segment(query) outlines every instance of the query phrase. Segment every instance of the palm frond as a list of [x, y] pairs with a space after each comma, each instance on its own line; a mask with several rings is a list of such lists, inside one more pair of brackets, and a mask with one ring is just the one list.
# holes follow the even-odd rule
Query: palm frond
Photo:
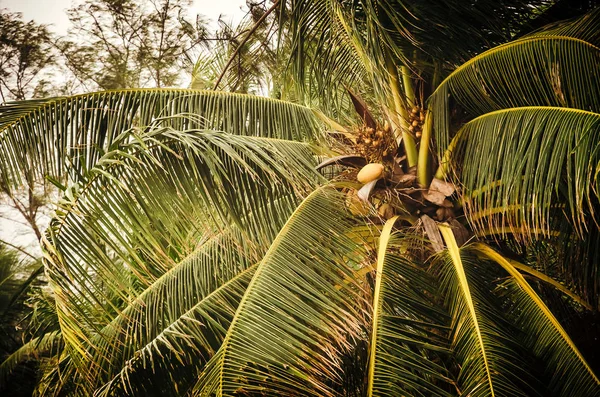
[[[589, 11], [584, 15], [573, 19], [569, 21], [561, 21], [546, 25], [523, 37], [559, 36], [574, 37], [598, 45], [600, 42], [600, 33], [597, 28], [598, 24], [598, 18], [600, 18], [600, 8], [596, 7], [599, 5], [592, 5], [592, 2], [588, 2], [590, 6]], [[560, 5], [564, 8], [564, 3]]]
[[[206, 345], [205, 340], [218, 340], [220, 333], [226, 331], [215, 325], [225, 318], [223, 313], [210, 312], [216, 322], [207, 329], [196, 330], [187, 321], [202, 315], [216, 298], [224, 305], [223, 310], [230, 306], [225, 305], [228, 301], [216, 292], [224, 285], [237, 278], [249, 268], [255, 255], [250, 247], [246, 247], [241, 236], [232, 236], [231, 232], [215, 236], [199, 246], [194, 252], [160, 277], [144, 290], [138, 293], [132, 292], [125, 307], [116, 312], [101, 313], [106, 309], [100, 308], [90, 314], [95, 316], [95, 321], [99, 323], [102, 314], [111, 319], [100, 330], [90, 332], [86, 335], [75, 335], [87, 353], [84, 357], [72, 356], [78, 368], [78, 374], [93, 388], [86, 393], [91, 393], [95, 387], [113, 377], [117, 376], [114, 370], [129, 374], [123, 369], [130, 366], [126, 363], [138, 363], [140, 352], [144, 352], [143, 358], [150, 357], [154, 367], [166, 368], [173, 361], [181, 362], [177, 357], [170, 356], [161, 358], [161, 349], [176, 343], [167, 336], [185, 335], [173, 331], [185, 327], [196, 332], [215, 332], [214, 336], [208, 335], [203, 339], [190, 338], [203, 346], [191, 350], [199, 354], [198, 359], [212, 354], [210, 349], [217, 350], [219, 345]], [[136, 382], [130, 382], [128, 388], [148, 387], [149, 383], [143, 381], [143, 377]], [[235, 290], [226, 290], [227, 295], [240, 289], [239, 280], [231, 287]], [[138, 364], [133, 366], [143, 372], [145, 367], [140, 369]], [[81, 326], [81, 317], [75, 315]], [[173, 380], [180, 387], [182, 382]], [[238, 278], [243, 281], [247, 276]]]
[[[0, 164], [0, 176], [7, 187], [20, 185], [23, 173], [30, 173], [37, 177], [62, 178], [69, 170], [69, 176], [74, 180], [92, 168], [124, 131], [134, 127], [144, 128], [154, 123], [180, 130], [193, 129], [210, 129], [240, 135], [302, 141], [314, 141], [320, 139], [321, 133], [310, 109], [287, 102], [247, 95], [218, 92], [175, 89], [138, 89], [134, 90], [110, 91], [64, 97], [10, 103], [0, 107], [0, 152], [2, 160]], [[195, 117], [170, 117], [189, 114]]]
[[370, 345], [370, 356], [367, 396], [414, 395], [449, 396], [448, 387], [452, 383], [448, 369], [440, 364], [440, 356], [450, 356], [450, 351], [445, 336], [448, 332], [449, 317], [435, 303], [431, 297], [439, 295], [432, 277], [427, 275], [418, 265], [411, 261], [407, 254], [402, 255], [399, 246], [394, 249], [394, 245], [404, 246], [406, 251], [407, 240], [400, 237], [392, 238], [391, 230], [398, 217], [387, 220], [380, 236], [373, 307], [373, 328]]
[[[275, 51], [273, 43], [277, 30], [273, 20], [263, 20], [261, 24], [256, 25], [251, 11], [237, 26], [231, 26], [220, 20], [220, 26], [214, 45], [209, 48], [201, 54], [193, 69], [190, 87], [194, 89], [218, 89], [222, 91], [249, 93], [257, 94], [270, 91], [270, 85], [276, 77], [281, 67], [277, 62]], [[214, 87], [217, 80], [221, 77], [219, 87]], [[229, 67], [223, 72], [229, 60]]]
[[[199, 289], [215, 277], [228, 277], [245, 268], [244, 261], [262, 251], [270, 242], [297, 204], [297, 196], [309, 191], [319, 179], [314, 168], [313, 155], [305, 143], [268, 138], [244, 137], [209, 131], [176, 131], [169, 128], [160, 128], [132, 138], [131, 142], [107, 153], [89, 173], [90, 177], [80, 188], [76, 184], [68, 188], [49, 230], [46, 245], [46, 264], [56, 297], [62, 329], [73, 359], [85, 362], [84, 370], [97, 369], [88, 361], [107, 360], [105, 347], [122, 349], [124, 354], [112, 353], [117, 362], [127, 358], [128, 350], [147, 340], [137, 332], [154, 334], [162, 329], [167, 314], [177, 316], [194, 304]], [[204, 238], [228, 231], [231, 235], [204, 253], [199, 252], [184, 266], [176, 265]], [[138, 306], [136, 302], [144, 296], [144, 291], [154, 291], [148, 303], [154, 311], [164, 304], [170, 305], [164, 310], [145, 313], [144, 305]], [[207, 256], [224, 267], [230, 259], [229, 269], [211, 270], [198, 265]], [[178, 293], [174, 277], [189, 281]], [[158, 301], [167, 292], [174, 300]], [[117, 323], [105, 330], [118, 317]], [[122, 310], [130, 304], [135, 308]]]
[[108, 382], [99, 388], [93, 395], [99, 396], [124, 395], [180, 395], [193, 385], [202, 367], [219, 348], [246, 288], [252, 277], [257, 266], [253, 266], [242, 272], [203, 298], [175, 321], [166, 327], [144, 346], [131, 355], [131, 358], [122, 364], [122, 369]]
[[501, 255], [486, 245], [477, 242], [471, 249], [483, 256], [499, 264], [511, 277], [510, 281], [505, 284], [517, 310], [509, 311], [516, 317], [518, 325], [522, 328], [528, 343], [535, 353], [539, 357], [550, 366], [552, 380], [547, 386], [553, 395], [576, 395], [595, 396], [600, 395], [600, 381], [597, 377], [562, 326], [542, 300], [517, 269]]
[[525, 354], [526, 350], [514, 336], [519, 332], [505, 320], [501, 310], [491, 293], [489, 273], [483, 276], [481, 266], [474, 257], [458, 247], [452, 229], [446, 225], [440, 225], [439, 229], [447, 246], [447, 252], [443, 252], [437, 261], [441, 266], [442, 290], [452, 317], [451, 347], [459, 366], [456, 386], [462, 395], [485, 396], [531, 396], [538, 390], [543, 390], [543, 385], [535, 376], [534, 371], [530, 370], [531, 360]]
[[[348, 2], [337, 0], [320, 1], [308, 0], [291, 1], [290, 32], [293, 48], [291, 60], [297, 76], [313, 68], [311, 62], [319, 65], [320, 78], [322, 83], [334, 85], [322, 85], [324, 94], [335, 90], [335, 83], [345, 82], [356, 72], [357, 66], [368, 71], [370, 63], [375, 63], [382, 72], [384, 64], [379, 56], [382, 51], [389, 51], [405, 65], [412, 67], [411, 61], [413, 52], [420, 52], [420, 57], [431, 63], [432, 59], [446, 62], [452, 66], [486, 49], [509, 40], [516, 29], [550, 2], [544, 0], [538, 1], [507, 0], [500, 3], [491, 0], [479, 1], [475, 4], [454, 3], [450, 6], [436, 1], [411, 2], [402, 0], [375, 1], [367, 0]], [[349, 29], [339, 29], [344, 21], [348, 22]], [[345, 64], [335, 63], [349, 56]], [[378, 78], [384, 77], [385, 73], [378, 73]]]
[[416, 50], [429, 54], [434, 59], [441, 60], [449, 65], [455, 65], [488, 48], [507, 41], [522, 24], [552, 2], [542, 1], [504, 0], [500, 2], [486, 0], [470, 3], [455, 2], [451, 4], [434, 1], [420, 1], [390, 0], [382, 1], [366, 0], [361, 2], [368, 17], [374, 18], [379, 26], [377, 30], [382, 46], [390, 48], [400, 57], [410, 58], [409, 54]]
[[284, 89], [292, 93], [298, 92], [306, 102], [310, 103], [338, 119], [346, 117], [345, 112], [351, 105], [348, 100], [344, 86], [362, 87], [368, 79], [370, 67], [370, 61], [364, 50], [362, 40], [356, 28], [354, 14], [337, 1], [298, 1], [293, 3], [290, 12], [289, 37], [286, 42], [289, 46], [289, 77]]
[[195, 388], [195, 395], [210, 395], [214, 392], [225, 395], [256, 392], [280, 395], [332, 395], [336, 385], [341, 383], [340, 355], [351, 347], [353, 339], [358, 338], [363, 315], [358, 309], [363, 301], [351, 265], [361, 263], [362, 250], [346, 235], [353, 223], [344, 209], [343, 198], [329, 187], [318, 189], [305, 199], [286, 223], [261, 262], [236, 314], [220, 351], [207, 366]]
[[63, 340], [60, 331], [53, 331], [43, 336], [35, 338], [21, 346], [21, 347], [6, 358], [0, 365], [0, 390], [4, 388], [11, 372], [21, 363], [31, 358], [38, 358], [42, 356], [56, 354], [62, 348]]
[[[429, 108], [433, 111], [434, 129], [439, 154], [447, 149], [452, 135], [451, 104], [460, 106], [470, 118], [501, 109], [528, 106], [551, 106], [575, 108], [595, 112], [600, 111], [600, 91], [597, 86], [600, 79], [600, 38], [597, 34], [597, 27], [600, 22], [600, 12], [595, 12], [570, 25], [562, 25], [537, 34], [533, 34], [489, 50], [473, 58], [459, 67], [443, 81], [429, 99]], [[454, 120], [455, 123], [463, 120]]]
[[[581, 235], [565, 217], [563, 211], [556, 211], [552, 213], [553, 218], [550, 223], [550, 232], [539, 230], [536, 238], [524, 238], [520, 235], [515, 236], [509, 227], [493, 228], [494, 232], [492, 236], [488, 236], [485, 240], [488, 244], [502, 247], [502, 252], [510, 254], [511, 258], [517, 258], [521, 264], [514, 262], [510, 263], [519, 270], [529, 274], [531, 278], [540, 280], [551, 285], [551, 289], [556, 289], [569, 296], [576, 302], [589, 310], [595, 311], [600, 305], [598, 292], [600, 288], [599, 266], [600, 250], [600, 231], [594, 227], [589, 228], [588, 232]], [[526, 236], [529, 232], [535, 236], [536, 232], [525, 229], [522, 233]]]
[[486, 114], [466, 124], [456, 137], [455, 170], [460, 176], [463, 189], [465, 211], [472, 225], [477, 229], [494, 228], [506, 226], [514, 228], [516, 232], [542, 230], [542, 235], [549, 231], [553, 211], [564, 205], [564, 210], [576, 230], [580, 233], [592, 226], [596, 216], [594, 208], [598, 199], [598, 166], [600, 162], [600, 114], [574, 109], [551, 107], [524, 107], [498, 111]]

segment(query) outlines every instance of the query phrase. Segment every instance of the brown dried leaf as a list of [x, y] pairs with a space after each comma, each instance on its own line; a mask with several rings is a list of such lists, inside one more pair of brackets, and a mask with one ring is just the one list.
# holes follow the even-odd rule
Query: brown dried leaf
[[444, 249], [443, 240], [439, 230], [435, 221], [431, 217], [424, 215], [420, 217], [423, 224], [427, 236], [431, 242], [435, 252], [439, 252]]
[[423, 196], [426, 200], [430, 202], [439, 206], [443, 205], [446, 199], [446, 196], [442, 193], [438, 191], [429, 189], [431, 190], [424, 193]]
[[444, 181], [440, 179], [434, 178], [431, 183], [429, 190], [432, 191], [436, 191], [442, 193], [446, 197], [448, 197], [452, 195], [455, 191], [456, 190], [454, 185], [448, 182]]
[[367, 127], [375, 129], [378, 127], [373, 117], [368, 110], [367, 106], [363, 99], [356, 94], [354, 94], [350, 89], [346, 88], [349, 94], [356, 111], [362, 119]]

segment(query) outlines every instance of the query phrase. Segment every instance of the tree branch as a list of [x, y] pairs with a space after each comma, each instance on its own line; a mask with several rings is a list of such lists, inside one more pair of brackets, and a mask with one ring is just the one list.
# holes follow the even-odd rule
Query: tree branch
[[212, 90], [216, 90], [226, 72], [232, 63], [244, 44], [245, 44], [258, 28], [263, 21], [269, 16], [271, 12], [275, 10], [279, 4], [279, 0], [276, 0], [270, 9], [267, 10], [255, 24], [238, 46], [227, 62], [216, 82]]

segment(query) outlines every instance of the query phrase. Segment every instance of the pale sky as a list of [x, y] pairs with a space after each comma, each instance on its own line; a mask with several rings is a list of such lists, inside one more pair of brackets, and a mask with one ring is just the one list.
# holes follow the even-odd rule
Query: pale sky
[[[79, 0], [0, 0], [0, 8], [5, 8], [12, 12], [21, 12], [25, 20], [28, 21], [32, 19], [37, 22], [51, 25], [51, 30], [60, 34], [65, 34], [69, 27], [69, 21], [66, 15], [65, 10], [82, 2]], [[215, 22], [221, 13], [224, 17], [224, 21], [229, 21], [232, 17], [235, 21], [239, 21], [247, 9], [245, 0], [195, 0], [187, 15], [192, 16], [199, 14]]]

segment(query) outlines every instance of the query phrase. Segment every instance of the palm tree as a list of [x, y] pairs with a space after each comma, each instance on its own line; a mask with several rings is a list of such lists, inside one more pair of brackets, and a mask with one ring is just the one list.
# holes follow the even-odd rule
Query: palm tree
[[10, 356], [0, 367], [0, 380], [22, 359], [59, 345], [59, 352], [46, 354], [37, 388], [40, 395], [238, 395], [599, 396], [595, 357], [580, 347], [591, 341], [572, 337], [586, 325], [572, 318], [592, 318], [599, 308], [597, 227], [600, 114], [598, 79], [600, 60], [599, 11], [528, 33], [537, 16], [552, 22], [552, 1], [485, 0], [475, 4], [379, 1], [304, 1], [286, 5], [282, 35], [292, 56], [282, 96], [302, 98], [307, 105], [226, 92], [165, 89], [123, 90], [6, 104], [0, 111], [0, 174], [6, 186], [19, 187], [24, 177], [48, 179], [64, 192], [42, 241], [46, 273], [52, 286], [60, 329], [34, 339]]

